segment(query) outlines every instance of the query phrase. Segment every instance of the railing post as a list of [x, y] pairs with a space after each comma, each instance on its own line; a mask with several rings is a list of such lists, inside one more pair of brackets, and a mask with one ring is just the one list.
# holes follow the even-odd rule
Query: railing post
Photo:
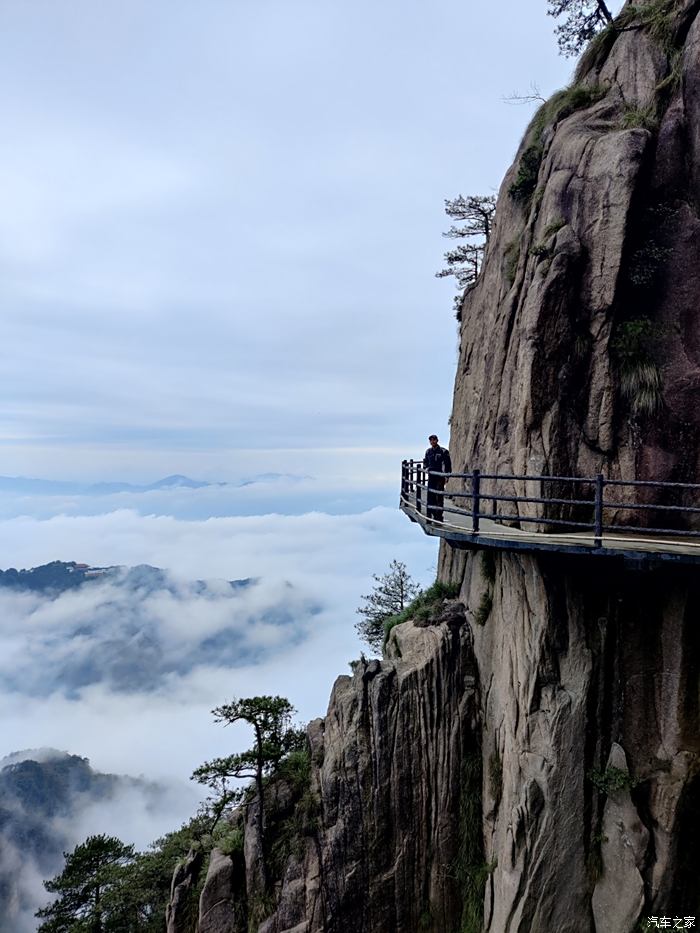
[[422, 467], [419, 463], [416, 467], [416, 476], [417, 480], [415, 488], [416, 494], [416, 511], [421, 515], [422, 489]]
[[479, 531], [480, 493], [480, 470], [476, 469], [472, 471], [472, 533], [475, 534]]
[[604, 478], [602, 474], [597, 474], [595, 482], [594, 528], [594, 547], [598, 548], [602, 546], [603, 524], [603, 502]]
[[401, 503], [408, 502], [408, 461], [404, 459], [401, 466]]

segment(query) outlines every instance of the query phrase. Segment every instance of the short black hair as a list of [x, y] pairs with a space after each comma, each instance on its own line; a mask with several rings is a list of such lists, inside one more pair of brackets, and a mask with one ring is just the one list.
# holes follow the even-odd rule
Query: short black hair
[[435, 434], [431, 434], [430, 436], [429, 434], [428, 440], [432, 440], [433, 439], [438, 440], [438, 436]]

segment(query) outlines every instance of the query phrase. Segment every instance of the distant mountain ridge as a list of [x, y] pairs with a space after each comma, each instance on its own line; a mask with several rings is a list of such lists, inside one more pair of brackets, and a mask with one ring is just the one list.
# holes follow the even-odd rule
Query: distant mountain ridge
[[74, 495], [102, 495], [123, 492], [138, 493], [177, 488], [197, 489], [212, 486], [223, 486], [228, 484], [195, 480], [180, 474], [173, 474], [149, 484], [134, 484], [126, 482], [113, 482], [85, 483], [36, 478], [0, 476], [0, 491], [25, 494]]
[[63, 495], [102, 496], [122, 493], [141, 494], [179, 489], [192, 490], [227, 487], [238, 488], [260, 483], [272, 483], [282, 481], [296, 482], [312, 478], [306, 475], [269, 472], [231, 482], [212, 482], [193, 479], [181, 474], [173, 474], [149, 484], [137, 484], [119, 481], [91, 483], [24, 477], [0, 476], [0, 493], [7, 493], [19, 495]]
[[[0, 569], [0, 587], [35, 591], [58, 594], [98, 579], [102, 581], [111, 578], [125, 587], [138, 588], [142, 590], [153, 591], [157, 589], [174, 590], [173, 582], [167, 573], [159, 568], [144, 564], [128, 568], [120, 565], [96, 567], [83, 563], [56, 560], [52, 562], [32, 568], [18, 570], [14, 568]], [[252, 577], [225, 582], [234, 590], [251, 585], [254, 581]], [[206, 587], [205, 581], [193, 581], [194, 592], [203, 592]]]

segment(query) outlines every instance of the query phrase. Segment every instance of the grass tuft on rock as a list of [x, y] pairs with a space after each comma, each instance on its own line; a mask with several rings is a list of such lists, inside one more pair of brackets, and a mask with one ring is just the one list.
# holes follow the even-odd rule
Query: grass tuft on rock
[[474, 618], [476, 623], [481, 626], [485, 625], [491, 613], [493, 606], [493, 598], [491, 592], [487, 589], [482, 595], [478, 608], [476, 609]]
[[484, 895], [487, 878], [496, 868], [496, 863], [487, 864], [484, 859], [482, 831], [482, 764], [480, 750], [475, 750], [465, 756], [462, 775], [459, 822], [459, 846], [453, 869], [461, 889], [463, 906], [460, 924], [458, 933], [482, 933], [484, 913]]
[[401, 612], [391, 617], [384, 622], [384, 647], [386, 647], [390, 634], [394, 627], [407, 621], [415, 619], [426, 620], [433, 616], [438, 605], [445, 599], [455, 598], [459, 593], [460, 585], [453, 583], [447, 583], [437, 580], [429, 588], [421, 592], [412, 603]]
[[493, 552], [488, 549], [483, 549], [480, 554], [480, 565], [482, 574], [484, 578], [488, 583], [493, 584], [496, 578], [496, 560]]
[[511, 286], [514, 284], [518, 265], [520, 257], [520, 242], [517, 240], [510, 243], [506, 248], [504, 254], [504, 273], [507, 283]]
[[566, 222], [563, 218], [559, 217], [548, 224], [543, 232], [543, 241], [548, 240], [561, 230], [566, 224]]
[[603, 97], [606, 91], [605, 87], [577, 83], [556, 93], [539, 108], [529, 126], [526, 135], [527, 145], [521, 156], [515, 180], [509, 188], [509, 193], [512, 198], [528, 207], [537, 188], [539, 172], [544, 154], [544, 135], [547, 128], [554, 125], [577, 111], [591, 106]]
[[632, 104], [626, 108], [622, 118], [621, 124], [623, 129], [641, 128], [654, 133], [658, 127], [658, 121], [654, 107], [641, 108]]
[[618, 360], [620, 377], [620, 392], [629, 404], [631, 413], [636, 416], [653, 416], [662, 408], [662, 379], [657, 365], [652, 355], [653, 345], [661, 333], [661, 329], [645, 317], [625, 322], [619, 326], [612, 342], [612, 348]]

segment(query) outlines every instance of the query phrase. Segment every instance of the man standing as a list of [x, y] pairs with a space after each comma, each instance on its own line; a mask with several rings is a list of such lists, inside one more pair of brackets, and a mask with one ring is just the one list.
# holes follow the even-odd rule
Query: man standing
[[428, 484], [427, 510], [428, 518], [439, 522], [443, 522], [443, 504], [444, 498], [441, 493], [444, 489], [446, 480], [443, 474], [452, 472], [451, 460], [448, 450], [439, 446], [438, 437], [433, 434], [428, 437], [430, 446], [426, 451], [423, 464], [428, 471]]

